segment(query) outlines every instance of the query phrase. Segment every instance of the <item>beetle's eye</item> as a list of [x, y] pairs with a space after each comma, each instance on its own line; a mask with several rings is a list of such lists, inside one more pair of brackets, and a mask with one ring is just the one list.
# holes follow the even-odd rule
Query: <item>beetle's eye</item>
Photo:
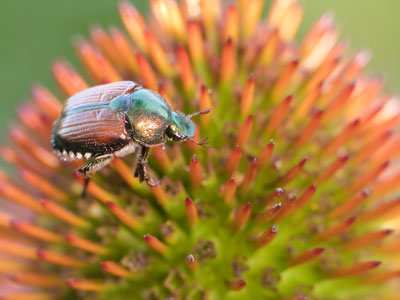
[[185, 138], [181, 131], [179, 130], [177, 126], [173, 124], [173, 125], [168, 126], [166, 130], [166, 136], [171, 140], [176, 141], [180, 141], [184, 139]]

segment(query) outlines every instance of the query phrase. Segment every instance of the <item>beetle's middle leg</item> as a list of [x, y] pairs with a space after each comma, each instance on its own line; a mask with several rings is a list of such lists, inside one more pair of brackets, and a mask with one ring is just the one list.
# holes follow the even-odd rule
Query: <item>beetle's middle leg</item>
[[134, 176], [139, 178], [139, 181], [142, 182], [145, 180], [150, 186], [155, 186], [159, 185], [159, 180], [156, 179], [151, 177], [148, 173], [146, 168], [147, 164], [147, 160], [149, 151], [149, 147], [141, 146], [140, 147], [140, 151]]
[[106, 156], [101, 156], [96, 158], [88, 163], [77, 170], [84, 178], [84, 185], [82, 193], [82, 197], [85, 197], [88, 184], [89, 184], [91, 176], [95, 173], [100, 170], [106, 166], [110, 163], [113, 156], [112, 155], [108, 155]]

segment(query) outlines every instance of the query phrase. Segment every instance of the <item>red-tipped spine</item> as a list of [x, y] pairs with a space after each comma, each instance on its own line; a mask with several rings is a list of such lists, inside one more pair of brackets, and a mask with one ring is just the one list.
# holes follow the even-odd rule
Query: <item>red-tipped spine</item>
[[356, 263], [352, 265], [352, 266], [339, 268], [333, 271], [332, 274], [333, 277], [346, 277], [359, 275], [364, 274], [369, 271], [379, 266], [382, 263], [379, 261], [370, 261], [368, 262]]
[[297, 200], [295, 196], [288, 198], [283, 204], [282, 208], [279, 211], [277, 215], [274, 220], [275, 225], [276, 224], [280, 222], [284, 219], [292, 212], [294, 207], [295, 207]]
[[120, 55], [119, 54], [118, 50], [108, 34], [99, 26], [95, 25], [91, 30], [91, 37], [92, 39], [106, 55], [111, 61], [111, 62], [119, 67], [123, 66], [124, 64]]
[[297, 201], [295, 208], [295, 211], [299, 211], [305, 207], [308, 204], [315, 193], [317, 188], [317, 184], [313, 184], [307, 188], [300, 196]]
[[154, 71], [150, 64], [147, 60], [142, 54], [138, 53], [137, 52], [136, 56], [141, 78], [145, 87], [153, 90], [157, 90], [158, 88], [158, 82]]
[[[340, 61], [340, 56], [336, 55], [332, 55], [332, 59], [325, 60], [325, 62], [312, 76], [306, 86], [306, 91], [308, 92], [318, 84], [327, 78], [338, 64]], [[336, 50], [340, 50], [342, 49], [336, 48]], [[342, 46], [344, 45], [339, 45]]]
[[115, 27], [111, 28], [111, 34], [113, 42], [119, 51], [118, 52], [118, 53], [121, 57], [122, 63], [123, 61], [123, 66], [130, 71], [133, 75], [137, 76], [139, 72], [139, 70], [136, 58], [136, 53], [127, 37], [118, 29], [118, 28]]
[[357, 192], [365, 187], [376, 179], [389, 165], [389, 161], [387, 161], [377, 167], [366, 173], [355, 181], [349, 189], [349, 193], [353, 193]]
[[167, 202], [168, 201], [168, 197], [166, 193], [162, 187], [160, 186], [162, 185], [158, 185], [154, 186], [150, 186], [150, 190], [151, 190], [158, 203], [161, 205], [165, 205]]
[[52, 214], [57, 218], [73, 226], [74, 226], [82, 228], [89, 226], [90, 223], [86, 220], [72, 213], [61, 206], [49, 200], [45, 199], [40, 199], [40, 203], [46, 211]]
[[362, 50], [358, 53], [357, 53], [346, 69], [343, 75], [343, 80], [344, 82], [353, 80], [365, 66], [369, 61], [371, 57], [370, 51], [366, 50]]
[[62, 241], [62, 237], [59, 235], [55, 233], [37, 226], [28, 223], [23, 221], [13, 220], [11, 220], [9, 224], [17, 231], [25, 234], [32, 237], [46, 242], [53, 243], [58, 243]]
[[240, 25], [241, 23], [240, 29], [241, 37], [245, 40], [251, 38], [260, 20], [262, 12], [264, 1], [262, 0], [257, 0], [251, 1], [239, 0], [238, 3], [238, 7], [240, 19]]
[[11, 241], [7, 239], [0, 237], [0, 249], [4, 252], [12, 255], [17, 257], [29, 259], [37, 259], [37, 249], [32, 247], [29, 247], [17, 242]]
[[258, 169], [262, 169], [268, 160], [270, 159], [274, 149], [275, 145], [274, 141], [272, 140], [269, 141], [269, 142], [263, 149], [258, 157], [258, 165], [257, 163]]
[[53, 120], [57, 119], [58, 117], [61, 113], [62, 109], [62, 105], [60, 101], [48, 90], [44, 87], [40, 85], [34, 85], [32, 89], [32, 94], [34, 98], [34, 102]]
[[224, 187], [223, 193], [223, 197], [224, 201], [227, 206], [232, 206], [234, 201], [234, 199], [236, 192], [237, 186], [235, 181], [234, 178], [230, 177]]
[[305, 252], [291, 259], [291, 265], [296, 265], [303, 264], [316, 259], [323, 253], [325, 249], [323, 248], [313, 248], [313, 249], [305, 251]]
[[303, 131], [302, 132], [298, 139], [296, 140], [295, 145], [296, 147], [300, 147], [310, 140], [312, 138], [313, 134], [318, 128], [320, 124], [321, 117], [324, 111], [320, 110], [319, 110], [312, 116], [310, 121]]
[[50, 152], [37, 143], [35, 139], [30, 135], [21, 129], [17, 127], [12, 127], [10, 131], [10, 137], [15, 144], [24, 150], [37, 161], [48, 168], [55, 169], [60, 165], [60, 160]]
[[253, 76], [250, 76], [247, 80], [243, 89], [241, 97], [240, 108], [240, 113], [242, 120], [249, 113], [252, 107], [254, 100], [255, 85]]
[[85, 264], [84, 262], [71, 257], [72, 256], [57, 253], [47, 250], [37, 250], [37, 257], [45, 261], [58, 265], [66, 267], [76, 268], [80, 268], [86, 265]]
[[139, 227], [139, 221], [133, 216], [127, 212], [127, 211], [117, 204], [113, 202], [106, 202], [107, 206], [110, 210], [119, 220], [132, 229], [135, 230]]
[[268, 229], [260, 236], [256, 242], [256, 245], [255, 245], [257, 249], [265, 246], [272, 242], [278, 232], [278, 226], [274, 225], [272, 227]]
[[399, 157], [400, 155], [400, 137], [395, 137], [397, 138], [393, 138], [387, 143], [386, 143], [384, 147], [380, 148], [378, 152], [373, 154], [373, 155], [370, 160], [370, 161], [372, 165], [378, 165], [383, 162], [387, 160], [391, 160], [393, 158]]
[[385, 270], [387, 271], [379, 272], [381, 273], [371, 275], [364, 279], [364, 282], [368, 284], [382, 284], [387, 282], [393, 279], [398, 278], [400, 277], [400, 270]]
[[292, 101], [293, 97], [292, 95], [289, 95], [275, 108], [269, 121], [266, 128], [266, 133], [268, 136], [272, 135], [282, 122], [289, 109], [290, 105]]
[[386, 254], [395, 253], [397, 254], [400, 250], [400, 239], [396, 238], [398, 239], [393, 240], [390, 242], [378, 248], [378, 252]]
[[190, 161], [190, 166], [189, 164], [191, 182], [194, 188], [198, 188], [201, 184], [202, 178], [202, 167], [196, 155], [193, 155], [192, 159]]
[[[18, 284], [50, 288], [51, 287], [62, 286], [63, 283], [61, 278], [58, 276], [45, 274], [37, 272], [22, 273], [18, 273], [13, 270], [13, 274], [6, 274], [4, 277], [13, 281]], [[11, 298], [5, 297], [7, 298], [0, 298], [3, 300], [11, 299], [18, 300], [18, 299], [29, 300], [42, 299], [46, 300], [50, 299], [46, 297], [41, 298], [37, 297], [29, 297], [29, 295], [23, 294], [24, 299], [14, 295], [14, 299], [12, 295]]]
[[258, 159], [254, 158], [248, 169], [246, 173], [241, 187], [241, 191], [244, 193], [249, 189], [256, 175], [257, 169], [257, 160]]
[[187, 24], [187, 32], [188, 46], [191, 57], [196, 66], [204, 60], [204, 48], [203, 43], [202, 30], [199, 22], [198, 21], [190, 20]]
[[185, 200], [185, 208], [188, 221], [191, 226], [193, 226], [197, 223], [199, 218], [197, 209], [193, 201], [188, 197]]
[[310, 112], [315, 105], [316, 102], [321, 95], [321, 91], [323, 86], [323, 82], [321, 81], [317, 86], [313, 88], [309, 91], [298, 105], [295, 110], [293, 116], [294, 120], [300, 121], [307, 117]]
[[307, 157], [305, 157], [296, 165], [291, 169], [282, 177], [281, 182], [282, 185], [286, 185], [296, 178], [297, 175], [302, 171], [304, 166], [307, 161]]
[[24, 180], [25, 181], [50, 197], [56, 200], [61, 202], [65, 202], [68, 198], [68, 195], [61, 190], [46, 179], [38, 175], [34, 172], [33, 172], [26, 170], [20, 169], [19, 172], [20, 175]]
[[119, 6], [119, 11], [123, 22], [126, 28], [130, 35], [137, 45], [142, 51], [146, 53], [148, 49], [147, 48], [148, 46], [144, 35], [145, 23], [144, 19], [134, 6], [127, 2], [128, 1], [123, 1]]
[[389, 229], [384, 229], [379, 231], [367, 233], [344, 244], [343, 247], [346, 249], [350, 250], [361, 248], [377, 243], [381, 241], [393, 232], [393, 230]]
[[339, 170], [345, 165], [348, 160], [349, 156], [348, 155], [344, 155], [339, 157], [321, 173], [315, 181], [318, 185], [320, 185], [330, 178]]
[[[100, 201], [104, 203], [108, 202], [116, 202], [118, 201], [118, 197], [113, 194], [112, 194], [101, 187], [93, 181], [90, 181], [87, 187], [87, 193], [91, 195]], [[83, 184], [83, 182], [82, 178], [76, 178], [76, 180], [82, 184]]]
[[170, 159], [167, 154], [167, 153], [163, 147], [159, 145], [160, 146], [154, 146], [152, 150], [155, 157], [159, 165], [165, 173], [169, 173], [170, 172], [172, 168], [172, 164]]
[[231, 177], [237, 168], [239, 164], [241, 156], [242, 156], [242, 151], [240, 147], [237, 144], [229, 156], [226, 168], [228, 176]]
[[262, 199], [262, 202], [265, 204], [271, 203], [272, 201], [276, 200], [280, 197], [284, 196], [286, 193], [285, 189], [278, 187], [279, 188], [275, 188], [274, 191]]
[[284, 93], [287, 88], [290, 84], [291, 80], [293, 77], [297, 69], [299, 64], [299, 60], [295, 59], [286, 66], [281, 75], [277, 81], [274, 85], [272, 92], [274, 99], [278, 99], [285, 95], [284, 94]]
[[236, 70], [235, 45], [234, 41], [230, 37], [225, 43], [222, 49], [221, 63], [220, 70], [220, 79], [222, 83], [227, 84], [233, 79]]
[[344, 232], [355, 222], [356, 218], [355, 217], [351, 217], [349, 218], [344, 220], [326, 229], [318, 234], [317, 239], [319, 242], [325, 241], [340, 235]]
[[15, 186], [11, 183], [6, 180], [1, 180], [0, 183], [0, 195], [1, 195], [6, 198], [14, 201], [17, 203], [22, 205], [38, 213], [43, 213], [44, 211], [42, 207], [33, 196]]
[[371, 142], [364, 146], [362, 148], [352, 159], [352, 162], [356, 165], [364, 161], [368, 158], [370, 157], [384, 145], [390, 138], [393, 134], [392, 131], [387, 131], [382, 134], [377, 136], [377, 138], [372, 140]]
[[250, 136], [253, 124], [253, 116], [251, 115], [249, 115], [240, 127], [236, 142], [236, 144], [240, 146], [240, 147], [244, 147], [247, 143]]
[[229, 283], [229, 290], [236, 291], [242, 290], [242, 289], [246, 287], [246, 281], [242, 279], [238, 279], [240, 280], [236, 280]]
[[184, 46], [179, 46], [177, 52], [180, 74], [181, 81], [183, 85], [185, 91], [188, 95], [192, 93], [195, 87], [195, 81], [193, 72], [192, 67], [189, 56]]
[[145, 29], [144, 32], [145, 36], [148, 46], [149, 53], [152, 61], [157, 68], [160, 73], [167, 77], [171, 77], [174, 72], [172, 67], [163, 48], [161, 46], [158, 41], [154, 36], [149, 30]]
[[87, 83], [83, 79], [68, 63], [62, 60], [54, 62], [52, 68], [53, 74], [59, 85], [64, 92], [67, 96], [71, 96], [89, 87]]
[[92, 44], [81, 37], [80, 37], [75, 40], [75, 48], [77, 52], [79, 57], [96, 82], [101, 83], [106, 83], [118, 81], [122, 80], [121, 76], [114, 67], [109, 60], [104, 57], [102, 53], [95, 48]]
[[261, 223], [269, 222], [270, 220], [274, 219], [282, 208], [282, 204], [283, 203], [279, 202], [266, 209], [266, 210], [257, 215], [257, 216], [256, 220]]
[[110, 261], [103, 261], [102, 263], [101, 261], [101, 266], [102, 270], [113, 275], [124, 278], [128, 278], [132, 276], [133, 274], [132, 272], [127, 270], [114, 262]]
[[397, 173], [392, 176], [390, 176], [386, 177], [375, 184], [373, 188], [373, 196], [377, 195], [382, 196], [387, 194], [394, 190], [398, 189], [398, 184], [400, 181], [400, 172]]
[[[201, 85], [200, 90], [200, 94], [199, 105], [200, 110], [212, 109], [211, 94], [211, 90], [207, 89], [205, 85]], [[203, 126], [208, 126], [211, 120], [211, 118], [212, 114], [208, 113], [206, 114], [201, 114], [200, 117], [200, 121]]]
[[260, 57], [260, 64], [265, 65], [263, 66], [269, 65], [274, 57], [275, 57], [278, 46], [280, 42], [280, 33], [278, 28], [276, 28], [272, 30], [268, 39], [261, 52]]
[[346, 214], [350, 214], [355, 212], [353, 211], [362, 204], [370, 194], [370, 190], [364, 190], [346, 201], [342, 204], [334, 209], [330, 214], [330, 217], [335, 218], [337, 218], [342, 216]]
[[106, 253], [107, 253], [108, 249], [105, 247], [86, 239], [77, 236], [75, 235], [69, 234], [65, 236], [65, 240], [70, 244], [76, 247], [91, 253], [102, 255]]
[[359, 216], [359, 222], [367, 222], [375, 220], [381, 218], [383, 218], [388, 215], [393, 211], [395, 211], [400, 208], [400, 197], [399, 197], [395, 199], [387, 202], [385, 202], [365, 212]]
[[236, 43], [238, 39], [239, 31], [239, 14], [236, 5], [232, 4], [227, 7], [225, 19], [223, 38], [225, 42], [227, 39], [232, 39], [232, 41]]
[[326, 109], [323, 118], [323, 123], [325, 124], [332, 120], [344, 107], [346, 103], [349, 99], [355, 88], [355, 85], [356, 84], [352, 83], [347, 86], [334, 98], [330, 104]]
[[74, 289], [85, 291], [99, 292], [106, 288], [107, 287], [105, 283], [91, 280], [71, 278], [66, 280], [67, 284]]
[[111, 163], [111, 165], [130, 186], [134, 189], [138, 188], [140, 187], [140, 183], [138, 179], [139, 178], [134, 177], [134, 174], [131, 168], [125, 163], [123, 159], [119, 158], [116, 157]]
[[251, 211], [251, 207], [250, 203], [247, 203], [243, 205], [235, 212], [232, 224], [232, 227], [234, 231], [238, 231], [239, 229], [243, 227], [248, 220], [250, 216]]
[[144, 241], [152, 248], [156, 251], [161, 254], [165, 254], [167, 250], [167, 246], [157, 238], [150, 234], [146, 234], [145, 236], [144, 234]]
[[322, 153], [324, 155], [330, 155], [337, 151], [341, 146], [343, 146], [356, 130], [360, 124], [360, 120], [356, 119], [348, 124], [329, 144], [325, 147]]

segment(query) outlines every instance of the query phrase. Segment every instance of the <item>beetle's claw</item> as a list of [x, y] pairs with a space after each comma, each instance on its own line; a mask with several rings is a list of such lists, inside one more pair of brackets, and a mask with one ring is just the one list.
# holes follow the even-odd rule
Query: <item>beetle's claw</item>
[[145, 174], [144, 167], [144, 166], [140, 164], [138, 164], [135, 171], [134, 176], [139, 179], [139, 182], [143, 182], [145, 178], [144, 172]]
[[146, 183], [150, 186], [157, 186], [161, 183], [160, 182], [159, 180], [148, 175], [145, 165], [141, 164], [138, 164], [135, 171], [134, 176], [138, 178], [140, 182], [146, 181]]
[[90, 181], [90, 177], [85, 177], [84, 180], [84, 184], [83, 189], [81, 195], [82, 198], [85, 198], [86, 196], [88, 185]]

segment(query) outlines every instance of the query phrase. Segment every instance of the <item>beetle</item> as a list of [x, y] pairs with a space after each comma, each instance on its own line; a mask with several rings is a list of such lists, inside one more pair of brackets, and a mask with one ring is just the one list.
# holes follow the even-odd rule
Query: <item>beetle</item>
[[195, 124], [189, 119], [195, 115], [209, 113], [207, 109], [187, 116], [177, 111], [173, 111], [163, 97], [154, 91], [147, 89], [132, 81], [121, 81], [95, 86], [81, 91], [67, 99], [61, 115], [54, 123], [51, 138], [51, 143], [57, 155], [64, 160], [84, 159], [87, 163], [77, 170], [85, 179], [83, 194], [84, 195], [91, 176], [109, 164], [114, 157], [123, 157], [134, 152], [138, 148], [139, 152], [134, 176], [139, 178], [140, 182], [146, 181], [150, 186], [158, 185], [159, 181], [149, 176], [146, 167], [149, 148], [158, 145], [164, 145], [168, 140], [177, 141], [190, 141], [202, 146], [206, 144], [206, 139], [199, 142], [192, 139], [195, 133]]

